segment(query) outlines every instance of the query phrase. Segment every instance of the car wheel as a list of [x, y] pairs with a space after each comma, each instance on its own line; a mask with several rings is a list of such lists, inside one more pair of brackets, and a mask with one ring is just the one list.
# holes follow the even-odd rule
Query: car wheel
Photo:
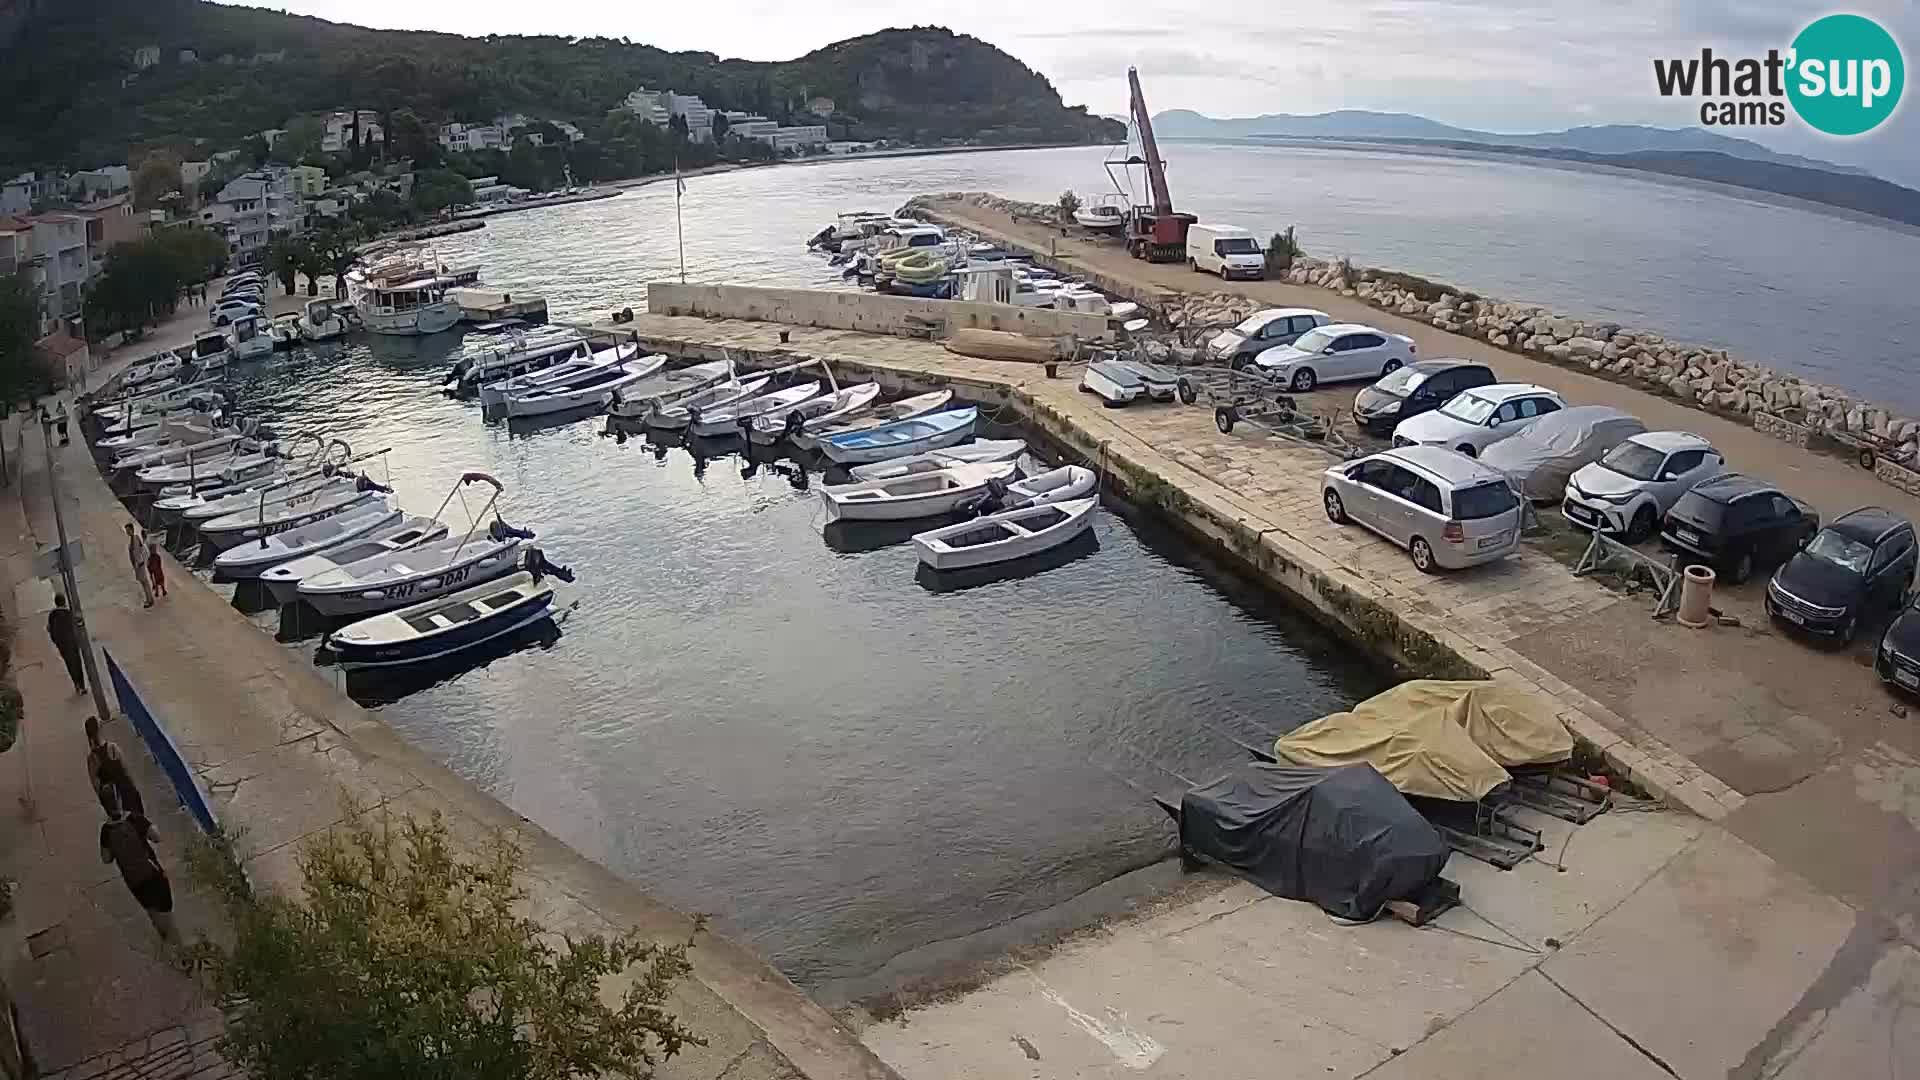
[[1196, 259], [1189, 258], [1189, 264], [1190, 272], [1199, 272], [1199, 270]]
[[1290, 382], [1291, 389], [1297, 393], [1304, 393], [1312, 391], [1317, 384], [1317, 376], [1310, 368], [1303, 368], [1295, 372]]
[[1858, 629], [1858, 619], [1856, 614], [1855, 616], [1849, 616], [1839, 629], [1836, 639], [1840, 647], [1844, 649], [1852, 644]]
[[231, 321], [227, 316], [221, 316], [217, 318], [215, 325], [221, 327], [229, 326]]
[[1471, 443], [1464, 443], [1455, 447], [1456, 452], [1470, 458], [1477, 458], [1477, 449]]
[[1742, 584], [1750, 579], [1754, 566], [1753, 554], [1748, 551], [1740, 554], [1731, 567], [1730, 581], [1735, 584]]
[[1414, 537], [1409, 546], [1410, 556], [1417, 569], [1425, 573], [1436, 574], [1440, 572], [1440, 568], [1436, 561], [1430, 545], [1424, 538]]
[[1643, 505], [1635, 513], [1625, 533], [1624, 540], [1630, 544], [1637, 544], [1651, 537], [1658, 528], [1658, 517], [1652, 505]]
[[1332, 490], [1327, 490], [1324, 495], [1324, 500], [1326, 515], [1331, 522], [1342, 525], [1347, 524], [1349, 520], [1345, 513], [1343, 503], [1338, 493]]
[[1384, 365], [1382, 371], [1382, 377], [1389, 375], [1403, 366], [1401, 361], [1396, 358], [1388, 360]]

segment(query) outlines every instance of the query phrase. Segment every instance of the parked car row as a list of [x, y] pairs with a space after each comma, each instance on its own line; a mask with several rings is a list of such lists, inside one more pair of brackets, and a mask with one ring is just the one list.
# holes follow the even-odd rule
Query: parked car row
[[208, 317], [211, 326], [226, 326], [244, 318], [263, 315], [265, 308], [264, 281], [256, 271], [248, 271], [231, 276], [226, 280], [219, 299], [209, 305]]

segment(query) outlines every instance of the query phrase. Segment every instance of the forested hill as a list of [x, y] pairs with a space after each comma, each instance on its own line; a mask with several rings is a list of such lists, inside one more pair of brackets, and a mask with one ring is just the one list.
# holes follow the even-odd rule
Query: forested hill
[[[1048, 80], [989, 44], [936, 27], [885, 30], [782, 62], [723, 60], [711, 53], [669, 52], [624, 40], [510, 36], [472, 38], [440, 33], [375, 30], [260, 9], [184, 0], [67, 0], [44, 6], [0, 55], [0, 170], [42, 166], [85, 167], [127, 160], [147, 147], [206, 140], [223, 147], [301, 114], [341, 108], [410, 109], [430, 122], [486, 119], [516, 109], [544, 119], [597, 120], [639, 85], [701, 94], [710, 106], [757, 111], [779, 120], [798, 119], [812, 97], [833, 98], [832, 138], [997, 142], [1118, 141], [1122, 126], [1064, 105]], [[158, 46], [160, 63], [136, 72], [135, 56], [144, 46]]]

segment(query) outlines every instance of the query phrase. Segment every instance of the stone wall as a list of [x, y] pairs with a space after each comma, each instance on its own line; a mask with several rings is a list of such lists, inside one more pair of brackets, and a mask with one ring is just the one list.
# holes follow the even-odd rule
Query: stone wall
[[654, 282], [648, 285], [648, 311], [658, 314], [747, 319], [829, 329], [853, 330], [897, 336], [943, 337], [958, 329], [969, 328], [1007, 331], [1035, 337], [1075, 337], [1081, 340], [1102, 340], [1110, 334], [1108, 320], [1101, 315], [998, 304], [909, 298], [849, 291]]
[[[1284, 278], [1290, 283], [1329, 289], [1399, 315], [1422, 319], [1439, 329], [1479, 339], [1511, 351], [1660, 393], [1717, 413], [1756, 417], [1755, 426], [1769, 430], [1761, 415], [1796, 410], [1808, 439], [1824, 431], [1874, 436], [1909, 445], [1920, 443], [1920, 421], [1857, 398], [1852, 393], [1730, 356], [1726, 350], [1669, 338], [1663, 333], [1559, 313], [1542, 306], [1493, 299], [1429, 283], [1381, 269], [1356, 267], [1349, 260], [1332, 261], [1299, 255]], [[1233, 325], [1261, 305], [1246, 296], [1226, 292], [1182, 293], [1128, 296], [1154, 310], [1173, 328]], [[1057, 207], [1004, 199], [987, 193], [958, 192], [918, 197], [905, 205], [903, 215], [942, 201], [956, 201], [1025, 218], [1058, 219]]]

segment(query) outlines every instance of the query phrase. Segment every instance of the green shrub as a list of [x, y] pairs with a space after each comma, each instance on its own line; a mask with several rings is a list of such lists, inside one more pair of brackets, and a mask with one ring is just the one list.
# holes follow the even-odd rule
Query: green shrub
[[1289, 226], [1285, 231], [1273, 234], [1269, 241], [1265, 254], [1266, 269], [1270, 275], [1284, 274], [1291, 270], [1294, 259], [1302, 253], [1296, 241], [1296, 226]]
[[1072, 223], [1075, 212], [1082, 206], [1080, 198], [1073, 190], [1069, 189], [1061, 194], [1058, 200], [1058, 205], [1063, 223]]
[[24, 711], [24, 703], [19, 691], [10, 684], [0, 684], [0, 754], [9, 750], [17, 740]]

